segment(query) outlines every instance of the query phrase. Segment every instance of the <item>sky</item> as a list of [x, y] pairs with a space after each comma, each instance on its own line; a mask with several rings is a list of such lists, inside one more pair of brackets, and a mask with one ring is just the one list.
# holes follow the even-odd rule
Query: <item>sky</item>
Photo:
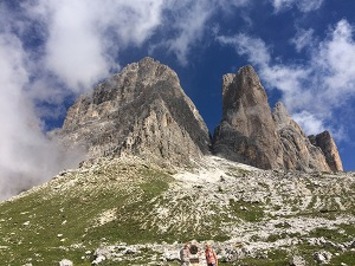
[[80, 94], [92, 91], [96, 84], [120, 70], [126, 65], [147, 56], [151, 56], [175, 70], [179, 76], [182, 87], [195, 104], [212, 132], [221, 119], [221, 93], [222, 75], [230, 72], [234, 73], [242, 66], [250, 64], [255, 68], [267, 92], [272, 107], [278, 100], [284, 103], [292, 116], [303, 128], [308, 135], [329, 130], [335, 139], [346, 171], [355, 170], [354, 152], [355, 140], [355, 126], [353, 122], [355, 107], [355, 1], [347, 0], [113, 0], [1, 0], [0, 8], [0, 199], [5, 199], [17, 192], [46, 181], [62, 169], [75, 167], [83, 158], [80, 153], [68, 153], [50, 138], [51, 131], [61, 126], [68, 108]]

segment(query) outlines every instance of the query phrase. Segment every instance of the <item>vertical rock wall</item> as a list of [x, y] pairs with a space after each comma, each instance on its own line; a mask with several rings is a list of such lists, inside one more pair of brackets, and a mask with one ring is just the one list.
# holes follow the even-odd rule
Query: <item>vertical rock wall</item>
[[258, 76], [251, 66], [242, 67], [236, 74], [228, 74], [223, 77], [222, 93], [223, 97], [223, 113], [220, 125], [216, 128], [213, 139], [213, 152], [228, 159], [249, 164], [264, 169], [278, 169], [308, 171], [310, 170], [329, 171], [342, 171], [341, 161], [334, 142], [328, 135], [324, 134], [318, 135], [312, 143], [300, 127], [289, 115], [285, 107], [282, 103], [277, 103], [272, 113], [270, 108], [265, 90], [261, 84]]

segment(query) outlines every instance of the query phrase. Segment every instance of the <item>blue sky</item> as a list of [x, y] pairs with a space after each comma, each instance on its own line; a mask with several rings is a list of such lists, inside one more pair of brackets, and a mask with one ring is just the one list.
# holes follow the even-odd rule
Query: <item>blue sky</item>
[[5, 0], [0, 3], [0, 88], [2, 96], [0, 100], [1, 143], [0, 164], [0, 196], [5, 197], [18, 187], [40, 183], [64, 167], [72, 167], [81, 157], [76, 154], [67, 155], [54, 143], [47, 138], [46, 131], [61, 125], [68, 107], [78, 95], [91, 91], [96, 84], [128, 64], [149, 55], [168, 65], [178, 73], [184, 90], [195, 103], [212, 132], [221, 119], [221, 80], [223, 74], [236, 71], [241, 66], [251, 63], [257, 71], [268, 93], [271, 106], [280, 100], [285, 103], [291, 115], [298, 121], [308, 134], [318, 133], [325, 129], [330, 130], [335, 138], [346, 170], [355, 170], [354, 153], [355, 129], [353, 124], [355, 95], [355, 2], [348, 0], [143, 0], [75, 0], [37, 0], [17, 1]]

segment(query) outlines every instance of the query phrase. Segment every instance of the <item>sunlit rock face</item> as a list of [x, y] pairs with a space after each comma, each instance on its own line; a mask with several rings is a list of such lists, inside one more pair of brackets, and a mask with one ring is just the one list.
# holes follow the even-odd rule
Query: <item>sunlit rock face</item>
[[69, 110], [60, 134], [67, 145], [81, 145], [86, 149], [89, 157], [135, 155], [155, 161], [162, 161], [166, 160], [179, 164], [187, 162], [192, 156], [195, 160], [203, 155], [209, 153], [210, 139], [206, 125], [193, 103], [182, 90], [177, 74], [167, 66], [160, 63], [150, 58], [145, 58], [137, 63], [133, 63], [127, 66], [119, 73], [97, 86], [92, 94], [81, 96]]
[[343, 168], [341, 159], [336, 145], [334, 140], [331, 135], [328, 131], [325, 131], [315, 136], [311, 136], [309, 137], [312, 143], [317, 146], [321, 148], [326, 158], [326, 160], [329, 166], [332, 171], [343, 171]]
[[277, 133], [276, 124], [273, 119], [266, 93], [260, 82], [259, 78], [254, 70], [250, 65], [242, 68], [235, 74], [228, 74], [223, 77], [223, 86], [222, 90], [223, 98], [223, 111], [222, 120], [215, 132], [213, 149], [215, 153], [232, 160], [241, 162], [265, 169], [272, 169], [282, 167], [282, 150]]
[[[268, 100], [267, 95], [255, 70], [250, 66], [244, 66], [235, 74], [228, 74], [223, 77], [222, 93], [223, 95], [223, 113], [220, 125], [216, 128], [213, 139], [213, 151], [217, 154], [231, 160], [249, 164], [264, 169], [278, 169], [308, 171], [310, 170], [329, 171], [335, 169], [340, 170], [339, 166], [335, 167], [333, 161], [341, 162], [340, 157], [335, 156], [334, 148], [323, 148], [319, 145], [311, 142], [300, 127], [289, 115], [285, 107], [282, 103], [277, 103], [272, 113]], [[335, 145], [334, 141], [329, 146]], [[328, 157], [337, 159], [327, 159]]]
[[148, 160], [158, 162], [167, 162], [178, 165], [185, 164], [198, 160], [203, 156], [212, 152], [227, 159], [255, 166], [262, 169], [278, 169], [308, 171], [312, 170], [325, 171], [342, 171], [341, 160], [334, 141], [328, 132], [308, 138], [300, 127], [289, 115], [284, 105], [278, 102], [272, 111], [266, 93], [255, 70], [250, 66], [243, 67], [235, 74], [224, 74], [222, 87], [223, 103], [223, 112], [221, 122], [215, 131], [212, 145], [207, 127], [195, 106], [182, 89], [177, 74], [167, 66], [147, 57], [138, 62], [128, 65], [119, 73], [98, 85], [91, 94], [81, 96], [69, 110], [62, 129], [56, 134], [66, 146], [71, 148], [82, 147], [90, 159], [105, 156], [116, 156], [135, 155]]
[[293, 169], [305, 171], [309, 169], [312, 169], [329, 172], [331, 170], [321, 149], [311, 144], [311, 143], [301, 128], [289, 115], [284, 105], [280, 102], [276, 104], [273, 113], [274, 119], [277, 125], [278, 133], [283, 149], [283, 160], [285, 169]]

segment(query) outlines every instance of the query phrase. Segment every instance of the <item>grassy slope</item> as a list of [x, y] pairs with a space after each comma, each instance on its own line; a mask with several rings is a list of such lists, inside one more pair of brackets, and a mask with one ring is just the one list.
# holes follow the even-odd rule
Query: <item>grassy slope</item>
[[[342, 214], [354, 215], [354, 198], [351, 187], [345, 189], [348, 183], [341, 184], [339, 191], [327, 192], [327, 187], [320, 189], [318, 185], [314, 186], [315, 181], [309, 180], [309, 188], [313, 195], [307, 206], [304, 205], [305, 197], [292, 195], [281, 186], [278, 192], [283, 201], [280, 203], [266, 197], [263, 201], [246, 201], [242, 198], [229, 200], [223, 208], [217, 204], [203, 202], [204, 193], [210, 193], [217, 202], [229, 193], [236, 195], [236, 188], [227, 185], [213, 188], [195, 187], [188, 194], [175, 195], [176, 191], [172, 188], [177, 185], [167, 170], [149, 165], [117, 162], [106, 162], [97, 167], [72, 171], [57, 177], [48, 184], [34, 190], [14, 200], [0, 204], [0, 255], [3, 265], [23, 265], [31, 261], [35, 265], [55, 265], [64, 258], [72, 260], [75, 265], [90, 265], [90, 255], [85, 256], [85, 251], [92, 251], [103, 244], [113, 244], [123, 242], [130, 244], [161, 242], [183, 242], [190, 239], [204, 240], [211, 239], [223, 241], [229, 237], [224, 228], [274, 219], [286, 220], [295, 217], [321, 217], [331, 220]], [[350, 265], [355, 261], [354, 252], [342, 252], [332, 247], [317, 247], [307, 244], [307, 238], [323, 236], [325, 239], [337, 242], [351, 241], [355, 235], [355, 225], [344, 224], [332, 229], [318, 228], [307, 235], [291, 234], [287, 223], [281, 223], [274, 226], [279, 230], [277, 234], [268, 236], [265, 242], [273, 242], [295, 236], [305, 240], [286, 251], [282, 248], [269, 250], [267, 258], [245, 258], [237, 265], [286, 265], [293, 254], [298, 254], [307, 259], [309, 265], [316, 265], [311, 255], [321, 249], [341, 254], [332, 259], [331, 265], [340, 265], [341, 261]], [[264, 191], [265, 195], [269, 194], [270, 182], [266, 179], [256, 186], [256, 192]], [[231, 174], [233, 169], [228, 169], [229, 175], [235, 179], [238, 187], [238, 179], [244, 177], [247, 181], [249, 172]], [[343, 198], [345, 208], [341, 210], [335, 205], [334, 196]], [[132, 265], [128, 262], [107, 262], [102, 265]], [[172, 211], [164, 218], [159, 209]], [[145, 264], [150, 261], [143, 254], [140, 263]], [[291, 213], [281, 213], [279, 209], [292, 209]], [[256, 234], [250, 241], [260, 241], [260, 236]], [[202, 204], [195, 210], [191, 207], [197, 202]], [[186, 221], [181, 220], [184, 215], [191, 218]], [[213, 210], [211, 214], [206, 214], [206, 210]], [[174, 193], [174, 201], [169, 195]], [[207, 205], [207, 209], [203, 209], [203, 204]], [[313, 197], [321, 198], [320, 202]], [[198, 212], [194, 216], [190, 213]], [[165, 229], [160, 226], [167, 225]]]
[[[149, 200], [168, 188], [168, 183], [172, 180], [170, 176], [160, 170], [141, 165], [137, 167], [133, 165], [112, 164], [103, 168], [93, 169], [84, 173], [78, 172], [72, 172], [51, 182], [49, 186], [44, 186], [34, 192], [12, 201], [5, 202], [0, 205], [0, 255], [3, 265], [22, 265], [26, 262], [32, 261], [35, 265], [54, 265], [64, 258], [71, 259], [77, 265], [89, 265], [88, 261], [84, 262], [81, 258], [87, 250], [94, 250], [103, 242], [109, 242], [113, 243], [122, 241], [131, 243], [144, 242], [155, 240], [154, 230], [143, 230], [139, 228]], [[96, 226], [98, 217], [107, 210], [118, 218], [113, 221], [108, 222], [101, 226]]]

